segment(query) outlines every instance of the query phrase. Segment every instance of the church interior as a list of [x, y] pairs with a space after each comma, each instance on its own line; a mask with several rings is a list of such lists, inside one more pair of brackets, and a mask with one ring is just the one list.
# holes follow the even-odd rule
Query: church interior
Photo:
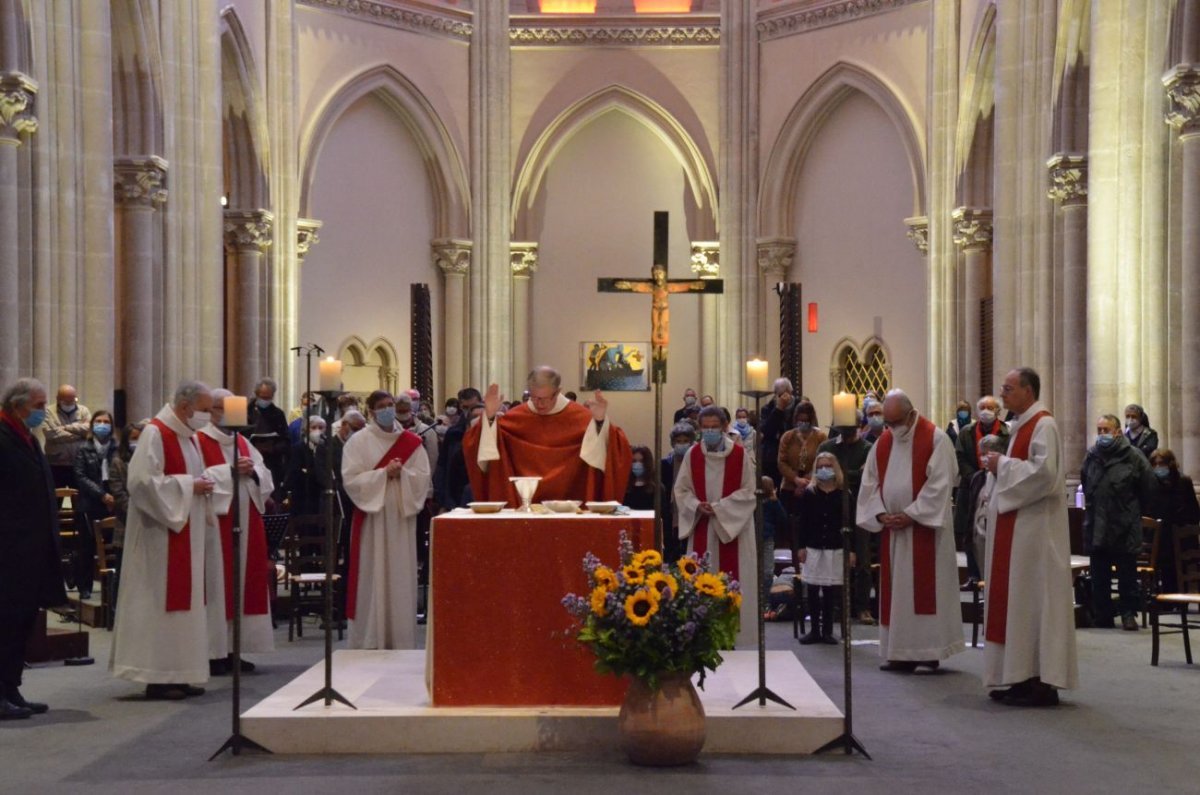
[[[154, 415], [186, 378], [249, 395], [265, 376], [278, 381], [277, 405], [295, 408], [318, 375], [304, 348], [341, 360], [347, 392], [419, 390], [437, 411], [462, 388], [495, 385], [518, 401], [531, 368], [548, 363], [585, 399], [591, 345], [624, 344], [645, 365], [651, 340], [650, 296], [600, 292], [599, 279], [646, 280], [663, 263], [671, 279], [720, 282], [720, 292], [671, 294], [669, 365], [660, 417], [649, 384], [607, 392], [610, 415], [634, 445], [664, 446], [686, 388], [729, 408], [749, 407], [746, 360], [765, 359], [772, 379], [786, 375], [828, 426], [835, 394], [904, 389], [921, 415], [946, 428], [958, 403], [998, 393], [1008, 371], [1032, 366], [1060, 431], [1066, 484], [1073, 494], [1099, 418], [1138, 404], [1185, 474], [1200, 474], [1200, 426], [1189, 417], [1200, 391], [1200, 0], [0, 0], [0, 387], [26, 376], [76, 387], [81, 404], [116, 411], [116, 426]], [[970, 647], [935, 673], [899, 678], [877, 671], [877, 628], [855, 627], [855, 732], [872, 756], [717, 754], [663, 776], [697, 791], [927, 791], [934, 786], [1023, 791], [1194, 791], [1198, 678], [1178, 637], [1164, 639], [1161, 664], [1150, 666], [1150, 633], [1078, 629], [1080, 684], [1057, 710], [1015, 710], [989, 702], [980, 682], [983, 650]], [[54, 705], [46, 718], [0, 724], [0, 791], [248, 791], [281, 785], [295, 791], [609, 791], [646, 785], [617, 752], [208, 757], [225, 734], [228, 682], [187, 703], [143, 702], [107, 672], [111, 632], [90, 628], [90, 668], [40, 664], [25, 672], [27, 690]], [[322, 634], [315, 626], [293, 642], [277, 628], [277, 649], [243, 680], [243, 706], [256, 704], [322, 659]], [[788, 624], [768, 625], [767, 648], [792, 653], [840, 709], [843, 677], [841, 647], [798, 647]], [[667, 212], [666, 262], [655, 263], [654, 213]]]

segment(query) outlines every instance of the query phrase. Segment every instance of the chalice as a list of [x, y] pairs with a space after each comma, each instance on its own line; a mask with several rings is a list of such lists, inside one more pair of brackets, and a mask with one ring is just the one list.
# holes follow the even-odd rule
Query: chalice
[[531, 506], [532, 499], [542, 478], [535, 476], [517, 476], [509, 478], [517, 492], [522, 504], [518, 511], [527, 513], [532, 511]]

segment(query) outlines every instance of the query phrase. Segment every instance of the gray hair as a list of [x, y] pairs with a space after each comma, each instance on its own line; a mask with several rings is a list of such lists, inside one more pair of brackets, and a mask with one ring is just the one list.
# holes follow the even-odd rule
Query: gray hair
[[690, 422], [682, 421], [673, 426], [670, 433], [670, 439], [679, 436], [686, 436], [694, 441], [696, 435], [695, 427]]
[[781, 392], [793, 392], [793, 387], [792, 382], [787, 377], [782, 377], [775, 380], [773, 386], [773, 390], [776, 395], [781, 394]]
[[311, 430], [314, 423], [320, 423], [323, 428], [327, 425], [325, 418], [315, 414], [308, 417], [304, 427]]
[[211, 396], [212, 392], [209, 386], [202, 382], [194, 380], [182, 381], [175, 391], [172, 402], [172, 407], [189, 406], [193, 406], [200, 395], [207, 394]]
[[46, 385], [31, 376], [17, 379], [4, 393], [0, 406], [4, 411], [11, 411], [25, 406], [32, 398], [35, 393], [40, 392], [47, 395]]
[[394, 396], [395, 403], [399, 404], [403, 403], [411, 407], [413, 403], [412, 397], [405, 392], [401, 392]]
[[221, 401], [230, 396], [234, 396], [233, 392], [225, 388], [216, 388], [211, 390], [211, 396], [214, 402], [215, 403]]
[[888, 391], [885, 397], [885, 401], [890, 400], [895, 400], [906, 413], [912, 412], [914, 408], [913, 404], [910, 398], [902, 389], [895, 388]]
[[999, 408], [1000, 404], [999, 400], [993, 395], [984, 395], [977, 401], [976, 405], [977, 409], [980, 409], [986, 401]]
[[531, 390], [536, 387], [541, 387], [550, 386], [557, 390], [561, 388], [561, 377], [558, 371], [551, 367], [546, 365], [542, 365], [534, 368], [527, 377], [526, 387]]
[[1000, 436], [996, 434], [989, 434], [981, 438], [979, 445], [981, 449], [987, 452], [993, 452], [1002, 454], [1007, 451], [1007, 442]]
[[359, 410], [353, 409], [346, 412], [345, 413], [342, 418], [342, 422], [346, 423], [352, 420], [359, 420], [364, 426], [366, 423], [365, 417]]
[[269, 377], [263, 377], [258, 380], [255, 385], [254, 390], [256, 392], [263, 386], [269, 387], [274, 395], [278, 390], [278, 386], [276, 381]]

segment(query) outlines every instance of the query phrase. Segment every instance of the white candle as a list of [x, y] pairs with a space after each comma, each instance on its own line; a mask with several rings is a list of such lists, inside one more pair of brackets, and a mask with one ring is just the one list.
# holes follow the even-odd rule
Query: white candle
[[332, 356], [319, 362], [319, 391], [340, 391], [342, 384], [342, 378], [343, 366], [341, 360], [335, 360]]
[[856, 404], [856, 395], [844, 392], [833, 395], [833, 414], [832, 425], [838, 427], [857, 427]]
[[746, 378], [749, 391], [762, 391], [764, 392], [768, 390], [768, 362], [757, 358], [746, 361]]
[[226, 396], [223, 401], [223, 414], [222, 425], [226, 427], [239, 427], [248, 425], [248, 399], [243, 396]]

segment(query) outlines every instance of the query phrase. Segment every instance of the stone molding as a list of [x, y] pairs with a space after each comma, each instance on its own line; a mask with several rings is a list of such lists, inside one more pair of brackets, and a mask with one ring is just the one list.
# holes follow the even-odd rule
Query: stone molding
[[549, 46], [718, 46], [720, 42], [719, 16], [690, 15], [676, 18], [619, 17], [569, 18], [550, 25], [546, 16], [526, 17], [514, 17], [510, 25], [510, 43], [514, 46], [526, 47]]
[[915, 216], [904, 219], [904, 223], [907, 228], [906, 236], [911, 240], [919, 251], [923, 254], [928, 254], [929, 244], [929, 237], [928, 218], [925, 216]]
[[264, 252], [272, 243], [271, 234], [274, 219], [273, 214], [266, 210], [260, 209], [248, 210], [226, 209], [224, 213], [224, 229], [225, 247], [229, 252], [250, 251]]
[[796, 240], [791, 238], [765, 238], [757, 240], [756, 247], [758, 268], [765, 274], [776, 274], [780, 280], [784, 279], [791, 268], [796, 252]]
[[953, 240], [956, 246], [963, 251], [987, 249], [991, 247], [993, 238], [993, 215], [990, 209], [967, 207], [959, 207], [952, 211], [951, 217], [953, 224]]
[[431, 246], [434, 256], [434, 261], [438, 268], [446, 275], [466, 275], [470, 269], [472, 248], [472, 241], [457, 239], [438, 239], [431, 242]]
[[38, 129], [38, 123], [33, 111], [35, 96], [37, 92], [37, 83], [19, 71], [0, 74], [0, 140], [7, 139], [19, 142], [21, 134], [33, 134]]
[[1162, 79], [1168, 100], [1168, 107], [1165, 120], [1181, 134], [1191, 134], [1200, 130], [1200, 68], [1190, 64], [1180, 64], [1167, 72]]
[[117, 205], [158, 207], [166, 203], [168, 192], [166, 188], [167, 164], [165, 159], [155, 155], [141, 157], [119, 158], [114, 161], [114, 199]]
[[456, 13], [448, 9], [430, 6], [411, 0], [400, 2], [396, 0], [298, 0], [296, 4], [334, 13], [360, 21], [427, 35], [446, 37], [469, 42], [473, 28], [470, 14], [466, 12]]
[[1051, 185], [1047, 192], [1050, 198], [1068, 205], [1085, 203], [1087, 199], [1087, 155], [1064, 153], [1057, 153], [1047, 161]]
[[690, 267], [694, 277], [702, 279], [715, 279], [720, 278], [720, 244], [716, 241], [693, 241], [691, 247]]
[[760, 40], [765, 41], [793, 35], [853, 21], [880, 13], [886, 13], [924, 0], [819, 0], [814, 2], [797, 3], [762, 15], [756, 25]]
[[538, 242], [522, 242], [512, 241], [510, 245], [510, 260], [513, 278], [531, 278], [538, 268]]
[[312, 247], [320, 242], [318, 231], [323, 225], [322, 220], [301, 218], [297, 222], [297, 255], [299, 259], [303, 259]]

